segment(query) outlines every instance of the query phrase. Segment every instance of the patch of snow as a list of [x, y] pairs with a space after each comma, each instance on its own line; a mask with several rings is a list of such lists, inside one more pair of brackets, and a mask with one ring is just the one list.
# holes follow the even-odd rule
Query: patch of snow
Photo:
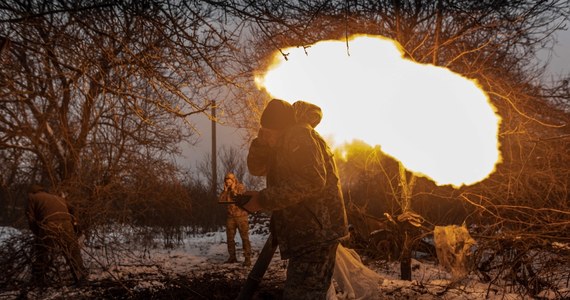
[[[106, 230], [108, 236], [102, 237], [104, 241], [111, 241], [115, 250], [111, 251], [101, 243], [90, 241], [83, 247], [83, 256], [90, 273], [88, 277], [92, 285], [108, 280], [115, 281], [134, 282], [130, 287], [133, 291], [158, 292], [174, 285], [166, 281], [181, 276], [185, 278], [199, 278], [213, 274], [227, 278], [228, 281], [241, 282], [245, 281], [252, 267], [245, 267], [240, 263], [228, 264], [224, 263], [227, 258], [226, 234], [224, 230], [202, 234], [187, 234], [175, 248], [167, 249], [162, 248], [162, 237], [154, 237], [150, 242], [134, 238], [136, 234], [133, 230], [117, 226]], [[460, 282], [453, 282], [450, 274], [434, 262], [412, 259], [412, 281], [399, 280], [400, 266], [398, 262], [376, 261], [368, 261], [362, 257], [362, 263], [375, 274], [373, 280], [378, 276], [378, 299], [449, 299], [460, 300], [483, 299], [523, 299], [520, 294], [511, 293], [503, 287], [481, 282], [476, 276], [472, 274]], [[69, 286], [60, 288], [48, 288], [40, 293], [36, 290], [27, 290], [27, 297], [31, 299], [87, 298], [101, 296], [92, 290]], [[277, 250], [262, 281], [279, 287], [284, 281], [286, 276], [287, 261], [281, 260]], [[265, 230], [250, 230], [250, 237], [254, 262], [268, 237]], [[333, 282], [338, 289], [337, 299], [354, 299], [356, 295], [351, 294], [345, 283]], [[0, 227], [0, 248], [6, 239], [23, 233], [11, 227]], [[0, 291], [0, 299], [16, 299], [21, 295], [16, 291]], [[559, 299], [560, 295], [550, 290], [545, 290], [538, 295], [543, 299]], [[238, 259], [243, 261], [242, 241], [236, 234], [236, 247]], [[364, 272], [347, 276], [348, 280], [366, 276]], [[570, 297], [570, 289], [561, 290], [564, 297]], [[346, 291], [339, 289], [343, 283]], [[375, 299], [373, 295], [364, 299]]]

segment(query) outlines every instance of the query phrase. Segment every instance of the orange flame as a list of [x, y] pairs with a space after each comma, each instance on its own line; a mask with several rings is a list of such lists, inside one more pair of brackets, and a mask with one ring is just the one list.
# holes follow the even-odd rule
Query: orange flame
[[486, 94], [474, 80], [468, 79], [445, 68], [416, 63], [403, 57], [403, 52], [397, 42], [381, 36], [356, 35], [349, 39], [348, 48], [345, 40], [335, 40], [321, 41], [306, 48], [287, 48], [282, 51], [287, 54], [287, 61], [279, 51], [273, 54], [273, 63], [255, 78], [258, 89], [263, 89], [273, 97], [289, 101], [304, 100], [319, 105], [323, 110], [324, 117], [318, 129], [324, 136], [342, 142], [358, 139], [372, 145], [380, 145], [383, 151], [401, 162], [408, 170], [431, 179], [438, 185], [451, 185], [455, 187], [473, 184], [486, 178], [500, 161], [498, 134], [500, 119]]

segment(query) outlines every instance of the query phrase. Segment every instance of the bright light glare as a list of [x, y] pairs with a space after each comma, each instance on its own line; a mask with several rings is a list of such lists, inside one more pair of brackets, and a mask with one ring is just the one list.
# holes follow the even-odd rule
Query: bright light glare
[[259, 88], [264, 89], [273, 97], [289, 101], [305, 100], [319, 105], [323, 111], [323, 120], [317, 129], [322, 135], [333, 138], [338, 144], [358, 139], [372, 145], [380, 145], [383, 151], [401, 162], [405, 168], [420, 176], [430, 177], [437, 185], [468, 185], [481, 181], [494, 171], [496, 165], [500, 160], [498, 145], [498, 130], [500, 119], [485, 93], [476, 83], [445, 68], [416, 63], [403, 57], [403, 53], [396, 42], [380, 36], [359, 36], [351, 37], [348, 44], [343, 40], [319, 42], [307, 48], [287, 48], [282, 51], [288, 54], [286, 61], [280, 52], [274, 53], [274, 63], [255, 78]]

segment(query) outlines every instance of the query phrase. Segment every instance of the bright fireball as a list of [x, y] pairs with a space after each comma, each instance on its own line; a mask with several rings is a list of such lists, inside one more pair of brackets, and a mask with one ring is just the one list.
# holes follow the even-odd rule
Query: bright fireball
[[428, 177], [439, 185], [452, 185], [456, 187], [473, 184], [486, 178], [500, 161], [498, 134], [500, 119], [486, 94], [474, 80], [468, 79], [445, 68], [416, 63], [403, 57], [403, 51], [395, 41], [379, 36], [359, 36], [349, 38], [348, 47], [345, 40], [321, 41], [307, 48], [287, 48], [282, 51], [287, 54], [287, 61], [279, 51], [274, 54], [272, 64], [256, 77], [256, 83], [273, 97], [293, 102], [303, 100], [317, 104], [322, 108], [324, 116], [318, 130], [324, 137], [333, 138], [338, 143], [350, 142], [355, 139], [361, 140], [371, 145], [380, 145], [383, 151], [398, 160], [409, 170], [420, 176]]

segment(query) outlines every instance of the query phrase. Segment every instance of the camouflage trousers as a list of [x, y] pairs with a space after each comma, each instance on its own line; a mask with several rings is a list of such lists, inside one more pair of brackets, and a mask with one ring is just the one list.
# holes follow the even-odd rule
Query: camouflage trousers
[[32, 280], [41, 286], [45, 281], [45, 276], [49, 268], [53, 262], [54, 256], [59, 255], [63, 255], [69, 268], [74, 281], [78, 283], [86, 277], [86, 272], [77, 239], [73, 230], [73, 227], [70, 221], [67, 220], [63, 221], [55, 221], [40, 225], [40, 231], [33, 248], [34, 259], [32, 265]]
[[230, 258], [236, 258], [236, 245], [235, 240], [236, 230], [239, 231], [240, 236], [243, 244], [244, 257], [250, 259], [251, 257], [251, 245], [249, 237], [249, 224], [247, 216], [242, 216], [238, 217], [228, 217], [226, 223], [227, 247]]
[[285, 283], [282, 300], [290, 299], [304, 299], [311, 300], [326, 299], [327, 292], [330, 286], [335, 264], [336, 252], [338, 246], [338, 242], [320, 248], [289, 259], [287, 270], [287, 277]]

